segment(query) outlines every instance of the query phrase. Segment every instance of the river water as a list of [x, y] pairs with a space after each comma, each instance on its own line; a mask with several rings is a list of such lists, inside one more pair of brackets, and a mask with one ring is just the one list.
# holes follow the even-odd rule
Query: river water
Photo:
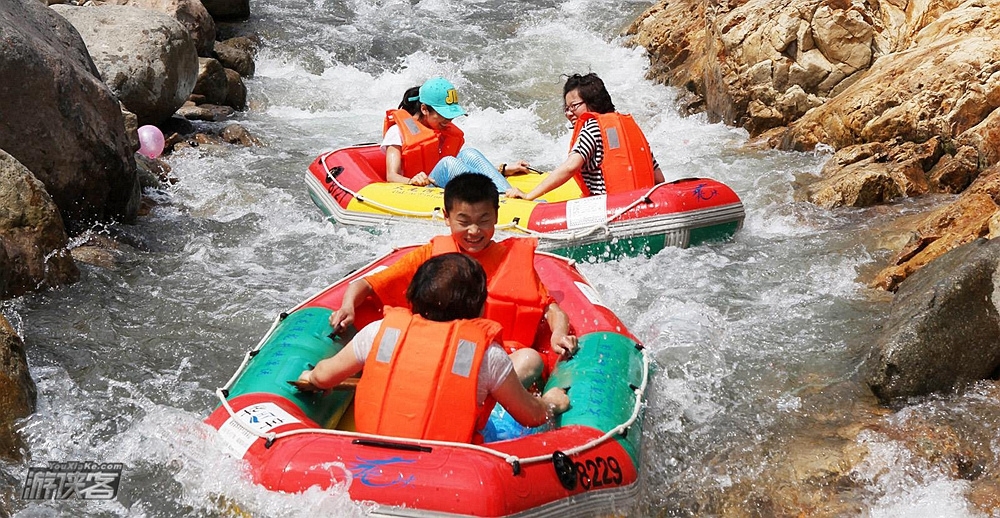
[[[248, 81], [251, 109], [237, 118], [266, 144], [256, 148], [190, 148], [169, 158], [177, 184], [151, 194], [160, 204], [136, 225], [105, 229], [126, 242], [111, 270], [84, 265], [79, 284], [6, 302], [0, 307], [24, 338], [39, 393], [38, 412], [21, 423], [27, 446], [25, 461], [0, 465], [0, 507], [18, 516], [226, 516], [229, 504], [255, 516], [362, 516], [365, 509], [335, 491], [287, 495], [270, 493], [245, 481], [236, 462], [217, 451], [202, 420], [216, 403], [215, 394], [278, 314], [394, 246], [424, 241], [440, 229], [391, 226], [375, 233], [328, 224], [309, 200], [302, 177], [310, 161], [324, 150], [378, 139], [384, 109], [396, 106], [405, 88], [441, 74], [456, 83], [469, 116], [459, 120], [469, 142], [497, 162], [524, 159], [544, 169], [564, 158], [570, 132], [562, 115], [561, 74], [594, 71], [604, 79], [620, 111], [635, 114], [668, 178], [711, 176], [735, 188], [748, 209], [745, 226], [733, 241], [686, 249], [667, 249], [653, 257], [581, 265], [606, 302], [653, 352], [655, 367], [648, 396], [641, 500], [623, 513], [633, 516], [694, 516], [721, 512], [720, 493], [742, 486], [781, 484], [776, 475], [791, 455], [842, 443], [835, 430], [863, 418], [871, 404], [858, 372], [888, 310], [887, 297], [868, 290], [862, 281], [889, 257], [877, 229], [896, 215], [920, 208], [912, 201], [887, 209], [827, 211], [795, 200], [792, 184], [816, 176], [827, 154], [747, 150], [746, 132], [679, 114], [677, 91], [643, 79], [649, 61], [641, 50], [628, 48], [618, 33], [650, 4], [620, 0], [419, 0], [256, 0], [246, 29], [264, 37], [255, 77]], [[976, 516], [965, 496], [969, 484], [920, 461], [886, 436], [867, 432], [852, 440], [870, 453], [850, 475], [859, 488], [850, 493], [858, 516]], [[118, 499], [108, 502], [26, 502], [17, 497], [28, 467], [70, 460], [125, 463]], [[920, 403], [912, 413], [944, 412], [988, 397], [982, 392]], [[754, 502], [729, 506], [754, 515]]]

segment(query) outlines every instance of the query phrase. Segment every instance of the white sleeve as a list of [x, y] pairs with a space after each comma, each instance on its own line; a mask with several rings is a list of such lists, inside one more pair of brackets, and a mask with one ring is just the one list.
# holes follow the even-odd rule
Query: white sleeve
[[480, 367], [478, 384], [477, 389], [477, 400], [480, 405], [485, 401], [487, 395], [499, 387], [502, 381], [514, 370], [512, 362], [503, 347], [498, 343], [494, 341], [487, 350]]
[[355, 355], [359, 363], [364, 364], [373, 346], [375, 338], [381, 325], [382, 320], [378, 320], [369, 324], [357, 333], [352, 340], [352, 344]]
[[402, 146], [402, 139], [400, 130], [398, 125], [394, 125], [387, 129], [380, 146], [381, 150], [385, 151], [388, 146]]

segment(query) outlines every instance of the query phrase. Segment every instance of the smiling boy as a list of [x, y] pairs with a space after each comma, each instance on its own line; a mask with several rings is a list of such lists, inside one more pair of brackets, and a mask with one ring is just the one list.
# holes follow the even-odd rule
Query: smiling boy
[[431, 242], [412, 251], [388, 268], [353, 282], [345, 293], [341, 308], [331, 315], [330, 322], [336, 332], [354, 323], [356, 306], [373, 293], [387, 306], [406, 307], [405, 291], [419, 266], [432, 257], [451, 252], [460, 252], [474, 258], [481, 264], [487, 275], [488, 295], [484, 317], [499, 322], [504, 328], [504, 342], [518, 376], [527, 387], [547, 369], [551, 369], [554, 359], [546, 362], [532, 346], [539, 321], [544, 318], [552, 332], [550, 343], [553, 352], [559, 356], [571, 356], [577, 349], [577, 338], [570, 333], [568, 318], [542, 284], [533, 267], [534, 251], [538, 241], [530, 238], [509, 238], [501, 242], [493, 242], [498, 215], [499, 198], [496, 188], [488, 177], [473, 172], [455, 176], [446, 186], [444, 196], [444, 217], [451, 231], [450, 236], [436, 236]]

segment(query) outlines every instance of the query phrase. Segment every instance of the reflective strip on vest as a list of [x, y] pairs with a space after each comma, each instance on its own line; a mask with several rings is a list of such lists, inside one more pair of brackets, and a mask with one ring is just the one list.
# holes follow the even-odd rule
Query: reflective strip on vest
[[[569, 149], [576, 143], [584, 125], [590, 119], [596, 120], [601, 130], [604, 153], [600, 168], [604, 179], [606, 194], [612, 194], [653, 187], [655, 183], [655, 176], [650, 149], [646, 137], [630, 115], [614, 112], [603, 114], [588, 112], [581, 115], [576, 121]], [[573, 177], [580, 188], [587, 196], [591, 195], [582, 176], [578, 170]]]
[[468, 378], [471, 373], [472, 365], [474, 360], [477, 344], [474, 342], [462, 339], [458, 344], [451, 372], [456, 375], [462, 376]]
[[378, 346], [376, 361], [384, 363], [389, 363], [399, 341], [401, 330], [397, 328], [387, 328], [384, 332], [381, 340]]

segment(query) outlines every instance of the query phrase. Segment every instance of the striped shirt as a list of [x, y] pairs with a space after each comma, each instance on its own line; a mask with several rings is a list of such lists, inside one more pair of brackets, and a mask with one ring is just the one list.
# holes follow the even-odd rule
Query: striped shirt
[[[606, 194], [605, 179], [600, 167], [604, 156], [603, 140], [600, 127], [596, 119], [589, 119], [584, 124], [570, 152], [575, 152], [584, 158], [584, 163], [581, 169], [581, 175], [591, 195], [597, 195]], [[654, 170], [659, 167], [651, 152]]]

